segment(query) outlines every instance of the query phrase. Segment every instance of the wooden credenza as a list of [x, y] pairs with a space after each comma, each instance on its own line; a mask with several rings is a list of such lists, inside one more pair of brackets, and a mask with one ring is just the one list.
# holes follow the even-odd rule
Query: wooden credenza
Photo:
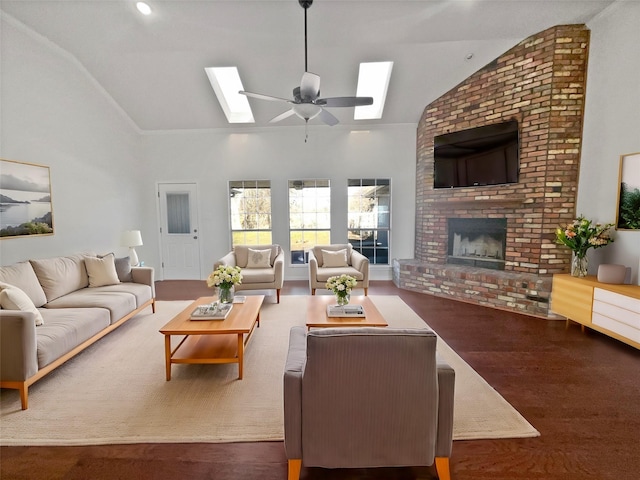
[[551, 310], [556, 313], [582, 325], [617, 339], [634, 347], [640, 349], [640, 286], [632, 285], [615, 285], [598, 282], [596, 276], [589, 276], [582, 278], [573, 277], [568, 274], [555, 274], [553, 278], [551, 301]]

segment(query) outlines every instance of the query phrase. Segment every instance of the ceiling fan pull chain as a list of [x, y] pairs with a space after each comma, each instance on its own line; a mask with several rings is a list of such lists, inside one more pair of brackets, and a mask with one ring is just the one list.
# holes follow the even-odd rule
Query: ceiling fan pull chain
[[305, 119], [305, 143], [307, 143], [308, 137], [308, 119]]

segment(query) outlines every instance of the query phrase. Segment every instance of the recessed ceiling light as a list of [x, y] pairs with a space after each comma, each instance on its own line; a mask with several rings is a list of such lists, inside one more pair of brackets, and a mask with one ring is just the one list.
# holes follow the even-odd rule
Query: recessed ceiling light
[[244, 89], [237, 67], [207, 67], [205, 70], [214, 91], [229, 123], [254, 123], [255, 121], [247, 97], [238, 93]]
[[143, 2], [137, 2], [136, 5], [137, 10], [144, 15], [150, 15], [151, 13], [151, 8], [147, 3]]
[[354, 119], [381, 119], [386, 98], [393, 62], [388, 61], [386, 62], [368, 62], [360, 64], [358, 83], [356, 96], [373, 97], [373, 105], [355, 107], [354, 115]]

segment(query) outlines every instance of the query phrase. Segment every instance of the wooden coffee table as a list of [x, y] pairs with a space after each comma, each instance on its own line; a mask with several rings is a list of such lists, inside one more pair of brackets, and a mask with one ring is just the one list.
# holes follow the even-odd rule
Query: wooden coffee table
[[314, 295], [309, 297], [307, 310], [306, 323], [307, 328], [338, 327], [352, 327], [356, 326], [375, 327], [386, 327], [388, 324], [368, 296], [351, 296], [349, 305], [362, 305], [363, 309], [365, 313], [365, 317], [327, 317], [327, 305], [336, 305], [336, 298], [332, 295]]
[[[196, 306], [210, 303], [214, 301], [216, 297], [201, 297], [190, 305], [159, 330], [165, 337], [166, 380], [171, 381], [171, 364], [209, 364], [238, 363], [239, 379], [243, 379], [243, 362], [244, 350], [256, 325], [259, 326], [260, 314], [260, 309], [264, 299], [263, 295], [246, 296], [244, 303], [234, 303], [233, 307], [227, 318], [223, 320], [190, 320], [190, 316]], [[171, 349], [171, 335], [185, 336], [175, 348]]]

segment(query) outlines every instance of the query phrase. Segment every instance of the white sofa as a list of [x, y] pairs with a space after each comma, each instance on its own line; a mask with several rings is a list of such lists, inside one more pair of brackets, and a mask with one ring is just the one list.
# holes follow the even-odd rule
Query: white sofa
[[118, 260], [111, 254], [99, 258], [93, 252], [69, 256], [31, 260], [0, 267], [0, 377], [0, 387], [19, 390], [22, 410], [28, 409], [28, 387], [65, 362], [150, 305], [155, 313], [154, 269], [150, 267], [130, 267], [128, 256]]

